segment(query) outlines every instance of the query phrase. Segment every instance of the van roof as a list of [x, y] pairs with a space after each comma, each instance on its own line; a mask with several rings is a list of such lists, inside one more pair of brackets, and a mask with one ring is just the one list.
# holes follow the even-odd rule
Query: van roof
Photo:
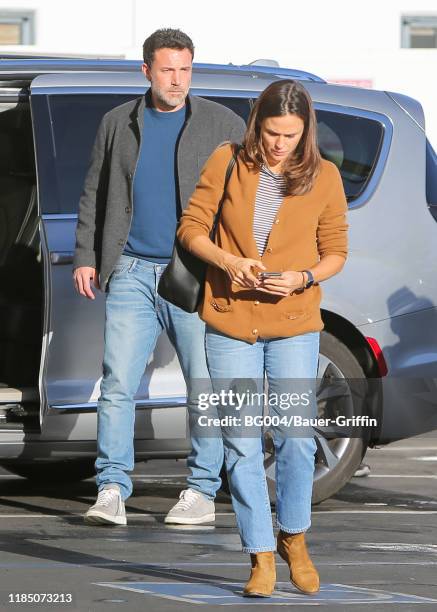
[[[328, 83], [316, 75], [305, 71], [255, 63], [246, 65], [194, 63], [192, 91], [205, 95], [213, 96], [223, 91], [232, 92], [232, 96], [245, 96], [262, 91], [271, 82], [279, 78], [291, 78], [304, 81], [314, 100], [336, 105], [341, 99], [341, 104], [382, 113], [390, 112], [389, 105], [394, 103], [401, 108], [423, 129], [424, 123], [422, 106], [417, 101], [398, 94]], [[0, 53], [0, 83], [4, 92], [13, 86], [15, 94], [22, 92], [27, 98], [29, 85], [33, 81], [32, 88], [35, 93], [46, 93], [55, 89], [59, 94], [65, 89], [75, 89], [78, 93], [85, 90], [89, 93], [123, 90], [129, 93], [141, 93], [148, 86], [140, 70], [142, 61], [116, 58], [40, 57]]]
[[[19, 58], [12, 55], [0, 56], [0, 77], [4, 80], [15, 79], [31, 79], [38, 75], [57, 72], [139, 72], [142, 62], [138, 60], [116, 59], [41, 58]], [[216, 64], [204, 63], [193, 63], [194, 73], [232, 75], [246, 76], [253, 77], [267, 75], [271, 77], [288, 78], [322, 83], [326, 82], [316, 75], [304, 71], [273, 66], [255, 65]]]

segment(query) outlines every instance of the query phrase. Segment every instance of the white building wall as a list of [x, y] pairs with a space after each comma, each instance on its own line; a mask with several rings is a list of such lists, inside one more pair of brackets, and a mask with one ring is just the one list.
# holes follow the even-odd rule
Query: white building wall
[[413, 50], [401, 48], [401, 14], [437, 14], [437, 0], [370, 0], [361, 3], [350, 0], [314, 0], [310, 2], [287, 0], [239, 0], [218, 0], [214, 2], [195, 0], [155, 2], [148, 0], [77, 0], [73, 3], [62, 0], [0, 0], [0, 9], [34, 9], [36, 13], [36, 44], [32, 48], [39, 51], [123, 55], [133, 58], [141, 58], [141, 46], [145, 37], [159, 27], [180, 27], [193, 38], [196, 48], [196, 61], [243, 64], [259, 58], [274, 58], [283, 66], [311, 71], [329, 80], [368, 80], [373, 88], [398, 91], [419, 99], [424, 107], [427, 123], [427, 130], [432, 142], [437, 146], [437, 49]]

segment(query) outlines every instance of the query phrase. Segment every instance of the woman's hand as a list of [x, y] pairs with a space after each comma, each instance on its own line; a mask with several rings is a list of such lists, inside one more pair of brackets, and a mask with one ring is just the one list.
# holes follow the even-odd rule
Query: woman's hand
[[257, 275], [259, 271], [266, 269], [263, 263], [260, 261], [249, 258], [244, 258], [235, 256], [229, 254], [223, 262], [222, 268], [227, 274], [232, 283], [244, 288], [251, 289], [259, 286], [261, 282]]
[[281, 296], [284, 297], [291, 294], [295, 291], [303, 288], [304, 282], [305, 280], [302, 272], [294, 271], [284, 271], [280, 277], [275, 277], [263, 279], [257, 287], [257, 290], [268, 294]]

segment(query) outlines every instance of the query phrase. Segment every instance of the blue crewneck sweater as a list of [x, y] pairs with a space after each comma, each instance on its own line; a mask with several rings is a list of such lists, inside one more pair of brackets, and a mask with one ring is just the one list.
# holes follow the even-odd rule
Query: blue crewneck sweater
[[161, 112], [147, 106], [144, 113], [144, 125], [139, 156], [133, 183], [133, 216], [129, 236], [124, 250], [125, 254], [144, 259], [157, 263], [168, 263], [171, 256], [180, 205], [178, 198], [176, 164], [176, 145], [185, 120], [186, 108], [171, 112]]

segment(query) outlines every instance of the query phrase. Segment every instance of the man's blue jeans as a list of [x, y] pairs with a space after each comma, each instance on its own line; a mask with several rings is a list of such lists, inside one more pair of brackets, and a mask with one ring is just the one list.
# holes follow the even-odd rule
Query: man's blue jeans
[[[238, 387], [244, 393], [248, 388], [256, 394], [263, 392], [265, 373], [269, 384], [268, 395], [270, 415], [282, 417], [293, 414], [314, 418], [317, 410], [315, 394], [319, 347], [319, 332], [309, 333], [298, 336], [285, 338], [261, 339], [253, 344], [229, 337], [207, 326], [206, 336], [207, 358], [214, 391], [218, 393]], [[244, 552], [252, 553], [275, 550], [275, 544], [269, 498], [264, 469], [261, 430], [244, 426], [239, 429], [222, 427], [226, 466], [233, 504]], [[312, 428], [302, 428], [302, 433], [296, 430], [292, 433], [275, 428], [273, 432], [276, 461], [276, 506], [277, 524], [284, 532], [295, 533], [306, 531], [311, 524], [311, 503], [316, 445]], [[291, 392], [309, 390], [309, 402], [306, 408], [296, 408], [289, 404]], [[250, 406], [250, 413], [263, 414], [264, 400]], [[286, 409], [271, 400], [283, 398]], [[244, 410], [234, 410], [235, 415], [244, 417]], [[220, 417], [225, 412], [222, 405], [218, 408]]]
[[[97, 444], [98, 448], [96, 464], [98, 490], [106, 484], [115, 483], [120, 486], [122, 498], [126, 499], [132, 493], [132, 482], [127, 473], [134, 469], [134, 432], [135, 410], [134, 396], [137, 391], [148, 361], [160, 333], [165, 330], [177, 353], [188, 390], [188, 412], [197, 411], [196, 394], [190, 391], [192, 380], [209, 380], [205, 351], [205, 326], [196, 313], [189, 314], [162, 299], [156, 291], [164, 265], [122, 255], [110, 279], [106, 303], [105, 342], [103, 365], [103, 374], [97, 411], [98, 417]], [[186, 479], [189, 487], [213, 500], [221, 482], [219, 474], [223, 463], [223, 443], [220, 437], [191, 437], [192, 451], [187, 462], [192, 474]]]

